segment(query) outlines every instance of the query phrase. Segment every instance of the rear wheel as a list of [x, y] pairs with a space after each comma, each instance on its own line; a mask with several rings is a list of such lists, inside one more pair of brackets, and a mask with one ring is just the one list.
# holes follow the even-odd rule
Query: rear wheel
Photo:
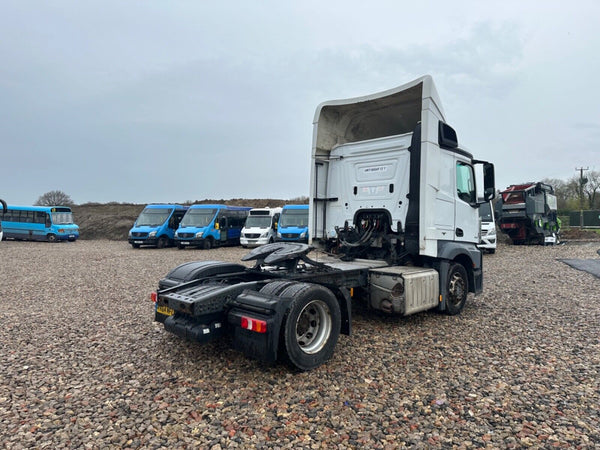
[[446, 313], [450, 315], [456, 315], [460, 313], [465, 305], [468, 293], [468, 282], [467, 273], [464, 267], [461, 264], [455, 263], [450, 266], [448, 274], [446, 308]]
[[50, 242], [56, 242], [57, 240], [56, 235], [51, 233], [47, 235], [47, 241]]
[[341, 315], [339, 303], [331, 291], [323, 286], [304, 283], [295, 283], [288, 286], [280, 292], [280, 296], [293, 298], [283, 324], [281, 340], [281, 349], [289, 363], [301, 370], [309, 370], [319, 366], [331, 358], [339, 335], [341, 323]]

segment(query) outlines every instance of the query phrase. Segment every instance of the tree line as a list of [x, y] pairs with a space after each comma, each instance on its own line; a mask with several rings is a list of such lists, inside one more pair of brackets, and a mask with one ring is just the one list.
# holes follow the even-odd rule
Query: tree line
[[557, 200], [559, 213], [583, 209], [586, 210], [593, 210], [600, 209], [600, 171], [587, 171], [582, 179], [579, 175], [575, 175], [567, 180], [548, 178], [543, 179], [542, 182], [553, 186]]

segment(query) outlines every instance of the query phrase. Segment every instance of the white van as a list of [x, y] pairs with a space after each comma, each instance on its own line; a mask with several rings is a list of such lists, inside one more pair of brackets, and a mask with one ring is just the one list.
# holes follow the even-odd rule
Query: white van
[[481, 204], [479, 208], [480, 226], [480, 242], [478, 246], [481, 249], [490, 253], [495, 253], [497, 245], [496, 226], [492, 202], [490, 202]]
[[243, 247], [254, 247], [274, 242], [276, 237], [277, 229], [277, 225], [282, 208], [256, 208], [250, 210], [243, 229], [241, 230], [240, 243]]

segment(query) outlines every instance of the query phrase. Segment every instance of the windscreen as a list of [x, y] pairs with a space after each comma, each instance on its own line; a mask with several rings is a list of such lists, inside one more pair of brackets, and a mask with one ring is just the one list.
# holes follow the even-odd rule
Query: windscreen
[[51, 214], [52, 218], [52, 222], [56, 225], [62, 225], [73, 224], [73, 216], [71, 212], [52, 212]]
[[271, 225], [271, 216], [259, 216], [251, 215], [246, 219], [245, 226], [247, 228], [269, 228]]
[[203, 228], [209, 225], [212, 221], [217, 211], [216, 209], [189, 209], [183, 218], [180, 224], [180, 227], [192, 227]]
[[308, 210], [298, 210], [291, 209], [283, 211], [280, 217], [280, 227], [296, 227], [303, 228], [308, 226]]
[[159, 226], [163, 224], [168, 218], [172, 210], [167, 208], [145, 208], [139, 216], [136, 222], [136, 226]]
[[488, 202], [481, 204], [479, 208], [479, 215], [481, 218], [483, 222], [492, 222], [492, 216], [491, 207], [489, 202]]

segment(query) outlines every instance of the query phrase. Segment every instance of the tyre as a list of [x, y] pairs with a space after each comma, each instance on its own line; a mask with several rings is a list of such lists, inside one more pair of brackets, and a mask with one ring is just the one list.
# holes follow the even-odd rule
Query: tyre
[[496, 251], [496, 249], [489, 249], [489, 253], [492, 254], [494, 254]]
[[322, 286], [304, 283], [294, 283], [281, 291], [280, 297], [292, 297], [292, 301], [283, 323], [280, 348], [283, 357], [293, 366], [303, 371], [309, 370], [317, 367], [330, 359], [334, 351], [340, 331], [341, 321], [341, 313], [339, 304], [336, 298], [330, 290]]
[[140, 244], [136, 244], [134, 243], [132, 244], [131, 244], [134, 249], [138, 249], [140, 248]]
[[50, 242], [56, 242], [57, 240], [56, 235], [54, 234], [48, 234], [47, 237], [47, 241]]
[[177, 248], [181, 250], [185, 248], [185, 246], [183, 244], [179, 243], [177, 244]]
[[267, 295], [273, 295], [278, 296], [289, 286], [297, 284], [297, 282], [284, 280], [279, 280], [281, 281], [276, 281], [268, 283], [264, 287], [260, 289], [260, 292]]
[[157, 243], [157, 248], [160, 249], [165, 248], [168, 246], [169, 242], [168, 238], [166, 236], [162, 236], [158, 238]]
[[447, 281], [447, 295], [445, 312], [449, 315], [456, 315], [460, 313], [465, 305], [468, 293], [468, 279], [466, 269], [460, 264], [454, 263], [450, 265]]
[[203, 246], [201, 247], [205, 250], [209, 250], [213, 247], [211, 238], [208, 238], [203, 241]]

